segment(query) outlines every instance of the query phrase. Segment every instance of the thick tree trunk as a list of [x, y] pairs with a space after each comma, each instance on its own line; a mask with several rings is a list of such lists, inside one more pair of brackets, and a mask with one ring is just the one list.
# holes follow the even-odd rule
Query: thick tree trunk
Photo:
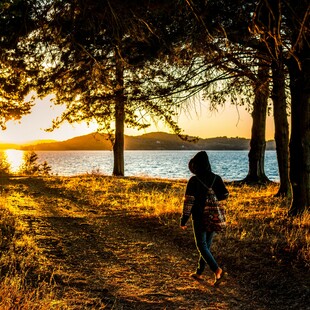
[[276, 149], [279, 172], [280, 180], [280, 186], [278, 192], [275, 196], [284, 196], [289, 197], [291, 194], [291, 187], [289, 177], [289, 130], [287, 116], [287, 110], [285, 90], [285, 77], [284, 64], [282, 58], [277, 59], [279, 60], [273, 62], [272, 65], [273, 91], [272, 95], [274, 112], [275, 135]]
[[256, 85], [255, 92], [255, 97], [253, 105], [253, 110], [252, 115], [253, 121], [251, 134], [250, 149], [248, 156], [249, 158], [249, 171], [247, 176], [242, 182], [253, 184], [258, 183], [265, 183], [269, 181], [265, 174], [264, 167], [265, 153], [266, 143], [265, 138], [267, 109], [269, 93], [268, 88], [268, 75], [265, 68], [261, 66], [258, 73], [258, 79], [260, 82]]
[[291, 127], [290, 150], [290, 178], [292, 186], [293, 196], [292, 202], [290, 207], [289, 214], [293, 216], [300, 214], [310, 207], [310, 58], [309, 60], [310, 50], [309, 46], [305, 40], [301, 51], [296, 54], [296, 59], [292, 58], [288, 64], [290, 78], [291, 102]]
[[124, 134], [125, 112], [125, 106], [124, 83], [124, 69], [122, 61], [118, 56], [116, 51], [116, 87], [115, 92], [116, 92], [115, 115], [115, 138], [113, 148], [114, 159], [113, 176], [124, 176]]

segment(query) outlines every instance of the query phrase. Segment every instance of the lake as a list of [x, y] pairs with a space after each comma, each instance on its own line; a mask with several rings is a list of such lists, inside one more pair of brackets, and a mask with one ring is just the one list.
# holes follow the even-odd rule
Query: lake
[[[125, 151], [125, 176], [140, 176], [179, 179], [187, 179], [192, 175], [188, 169], [188, 162], [197, 152], [197, 150], [189, 151], [137, 151]], [[106, 175], [111, 175], [113, 168], [113, 151], [36, 151], [38, 158], [38, 162], [47, 162], [51, 168], [51, 173], [55, 175], [64, 176], [70, 176], [94, 172]], [[243, 179], [248, 174], [248, 151], [207, 151], [213, 172], [221, 175], [224, 180], [230, 181]], [[265, 156], [265, 173], [270, 180], [279, 181], [277, 160], [275, 151], [266, 151]], [[13, 171], [17, 171], [22, 162], [23, 151], [15, 150], [8, 150], [1, 153], [6, 155], [7, 159], [10, 164]]]

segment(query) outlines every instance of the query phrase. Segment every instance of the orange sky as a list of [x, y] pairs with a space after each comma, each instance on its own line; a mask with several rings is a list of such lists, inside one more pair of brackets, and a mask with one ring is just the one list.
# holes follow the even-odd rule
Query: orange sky
[[[20, 122], [15, 122], [11, 121], [7, 123], [7, 129], [4, 131], [0, 131], [0, 142], [9, 143], [22, 143], [34, 140], [49, 139], [61, 141], [96, 131], [96, 124], [89, 127], [85, 124], [78, 124], [74, 125], [66, 124], [53, 132], [45, 132], [44, 129], [49, 127], [52, 123], [52, 119], [61, 114], [63, 107], [57, 106], [52, 106], [47, 97], [45, 100], [38, 100], [33, 109], [31, 114], [23, 117]], [[252, 121], [250, 115], [240, 106], [237, 111], [236, 106], [227, 106], [221, 109], [217, 112], [212, 112], [208, 111], [206, 102], [195, 111], [185, 115], [184, 113], [179, 117], [178, 122], [183, 129], [185, 134], [192, 136], [198, 136], [202, 138], [208, 138], [221, 136], [250, 138]], [[169, 132], [169, 129], [165, 128], [161, 123], [156, 126], [152, 125], [149, 129], [140, 131], [127, 129], [125, 133], [129, 135], [140, 135], [147, 132], [162, 131]], [[274, 129], [272, 117], [268, 117], [266, 132], [266, 140], [274, 139]]]

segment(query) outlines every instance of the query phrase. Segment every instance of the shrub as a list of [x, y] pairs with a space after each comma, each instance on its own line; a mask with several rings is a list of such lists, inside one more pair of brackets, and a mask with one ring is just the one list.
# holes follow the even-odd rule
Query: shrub
[[28, 175], [49, 175], [51, 170], [51, 168], [45, 160], [42, 164], [41, 164], [37, 162], [38, 160], [38, 156], [35, 152], [31, 151], [32, 152], [26, 152], [24, 155], [24, 162], [22, 166], [21, 165], [20, 173], [22, 173]]
[[10, 168], [11, 168], [9, 163], [8, 163], [6, 158], [5, 157], [1, 159], [0, 160], [0, 177], [7, 176], [10, 174]]

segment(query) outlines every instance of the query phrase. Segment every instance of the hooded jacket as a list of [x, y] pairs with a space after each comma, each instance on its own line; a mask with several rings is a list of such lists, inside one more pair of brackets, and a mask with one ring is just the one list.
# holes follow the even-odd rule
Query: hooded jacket
[[220, 201], [228, 198], [229, 193], [222, 179], [219, 175], [212, 173], [211, 167], [207, 153], [205, 151], [201, 151], [196, 154], [189, 162], [189, 167], [190, 171], [194, 174], [189, 180], [187, 184], [185, 194], [183, 206], [183, 210], [181, 220], [181, 226], [185, 226], [187, 222], [191, 215], [194, 222], [202, 222], [202, 216], [204, 208], [206, 196], [206, 190], [205, 186], [201, 182], [201, 181], [209, 187], [212, 187], [217, 197], [218, 201]]

